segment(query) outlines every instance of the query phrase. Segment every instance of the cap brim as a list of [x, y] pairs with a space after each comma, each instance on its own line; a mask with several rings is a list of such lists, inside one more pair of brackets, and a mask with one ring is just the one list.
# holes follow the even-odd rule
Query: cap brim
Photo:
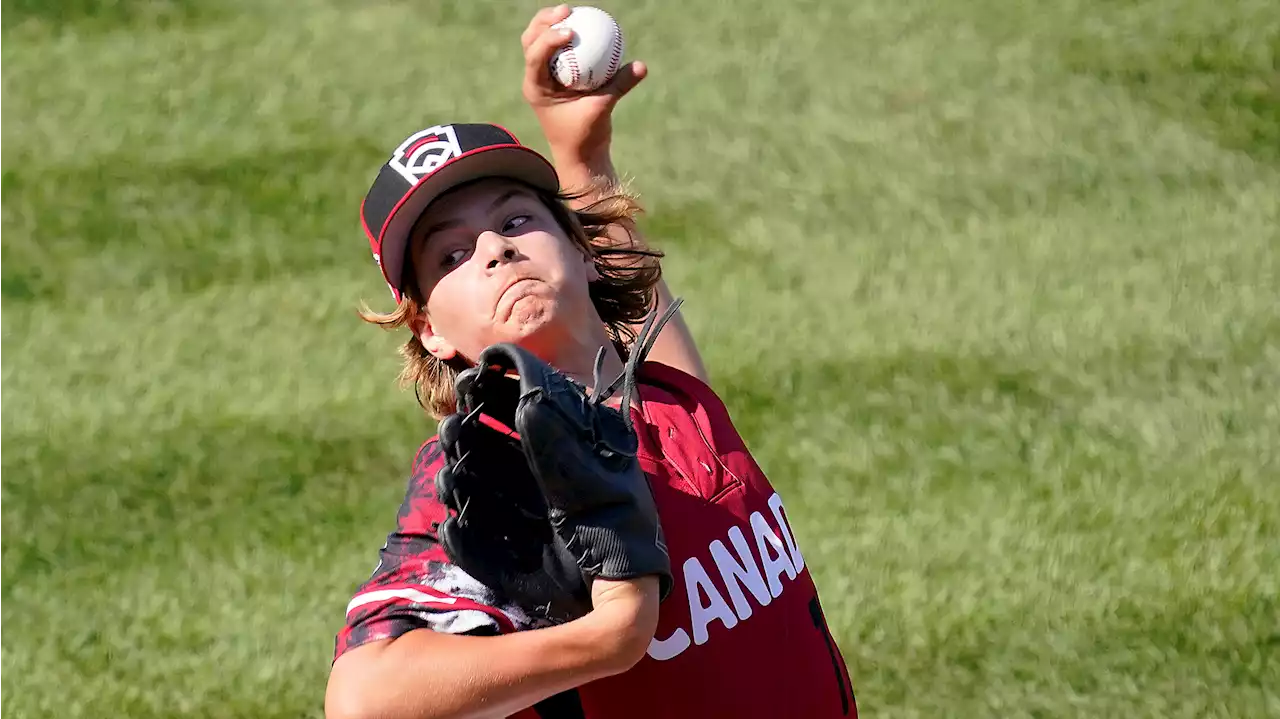
[[449, 160], [413, 187], [393, 209], [380, 233], [381, 267], [385, 279], [396, 291], [403, 292], [401, 285], [405, 253], [410, 233], [417, 220], [430, 203], [449, 190], [471, 181], [489, 178], [507, 178], [517, 180], [546, 191], [555, 192], [559, 191], [559, 181], [554, 167], [544, 158], [532, 149], [519, 145], [483, 147], [460, 155]]

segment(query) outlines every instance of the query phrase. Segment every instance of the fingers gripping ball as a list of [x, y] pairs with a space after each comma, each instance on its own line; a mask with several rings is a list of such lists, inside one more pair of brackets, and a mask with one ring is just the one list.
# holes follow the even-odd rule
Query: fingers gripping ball
[[[661, 598], [668, 596], [674, 581], [654, 498], [636, 456], [638, 444], [629, 413], [635, 370], [650, 348], [651, 317], [637, 340], [625, 373], [606, 388], [599, 380], [599, 360], [594, 395], [518, 345], [498, 344], [483, 351], [475, 367], [462, 373], [455, 384], [459, 411], [441, 422], [439, 435], [446, 462], [436, 477], [437, 495], [449, 513], [438, 529], [441, 544], [454, 564], [531, 614], [554, 621], [568, 621], [590, 611], [590, 587], [595, 578], [621, 580], [658, 575]], [[622, 411], [603, 404], [621, 384], [623, 388]]]
[[596, 90], [614, 77], [621, 65], [624, 49], [624, 39], [618, 23], [607, 13], [594, 7], [574, 7], [567, 19], [553, 27], [570, 29], [573, 33], [570, 44], [556, 52], [551, 61], [551, 71], [554, 78], [567, 89], [585, 92]]

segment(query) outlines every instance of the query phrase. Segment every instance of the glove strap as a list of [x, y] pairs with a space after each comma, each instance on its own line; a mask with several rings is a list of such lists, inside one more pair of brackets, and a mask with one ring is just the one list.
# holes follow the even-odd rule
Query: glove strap
[[[636, 384], [635, 374], [651, 350], [662, 328], [678, 310], [684, 299], [676, 297], [671, 304], [655, 322], [656, 313], [649, 313], [633, 344], [633, 350], [628, 357], [623, 373], [602, 391], [598, 391], [591, 399], [592, 404], [598, 404], [608, 399], [622, 385], [622, 416], [628, 431], [633, 431], [630, 407]], [[601, 385], [600, 373], [602, 368], [606, 350], [602, 346], [597, 354], [593, 375], [593, 384], [598, 390]]]

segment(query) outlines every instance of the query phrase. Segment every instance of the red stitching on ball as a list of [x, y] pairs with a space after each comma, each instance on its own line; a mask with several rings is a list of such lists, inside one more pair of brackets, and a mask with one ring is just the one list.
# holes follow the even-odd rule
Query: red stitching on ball
[[612, 45], [612, 50], [610, 66], [608, 74], [611, 76], [619, 69], [622, 52], [622, 40], [620, 31], [615, 20], [613, 24], [613, 31], [617, 39]]
[[571, 73], [570, 85], [574, 86], [578, 85], [580, 78], [580, 70], [576, 58], [576, 53], [570, 52], [568, 55]]

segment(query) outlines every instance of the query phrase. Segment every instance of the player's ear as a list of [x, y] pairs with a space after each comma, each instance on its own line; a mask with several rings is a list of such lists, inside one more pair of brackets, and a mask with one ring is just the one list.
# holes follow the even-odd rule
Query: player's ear
[[588, 253], [585, 253], [583, 258], [586, 265], [586, 278], [588, 283], [599, 281], [601, 278], [595, 258]]
[[437, 359], [444, 361], [450, 360], [457, 356], [457, 349], [443, 336], [434, 332], [429, 318], [425, 310], [419, 310], [410, 321], [411, 328], [427, 352]]

